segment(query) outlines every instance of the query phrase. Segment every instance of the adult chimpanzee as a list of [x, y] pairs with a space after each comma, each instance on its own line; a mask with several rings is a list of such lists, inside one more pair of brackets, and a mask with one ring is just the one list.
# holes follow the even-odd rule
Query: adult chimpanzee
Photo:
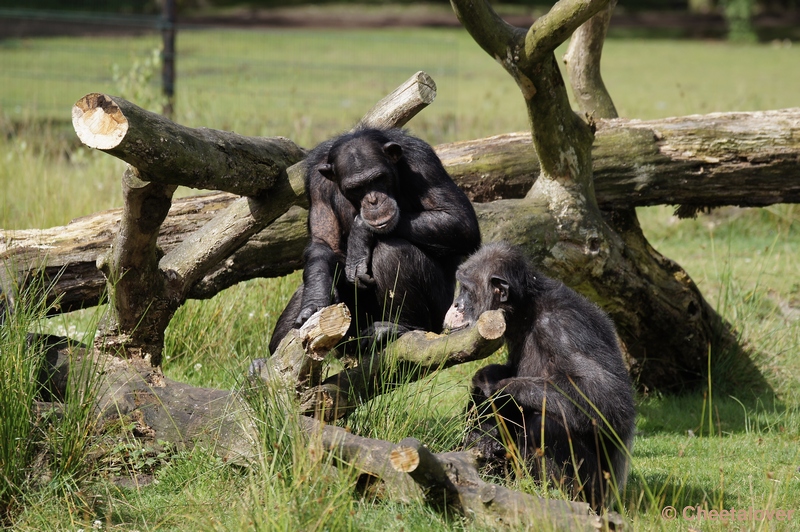
[[399, 334], [411, 329], [440, 330], [455, 289], [455, 272], [460, 262], [480, 246], [480, 233], [474, 209], [466, 196], [454, 183], [429, 144], [398, 129], [360, 129], [322, 143], [307, 156], [306, 188], [310, 202], [309, 220], [310, 242], [305, 250], [303, 283], [293, 296], [277, 322], [269, 348], [272, 353], [290, 329], [302, 325], [314, 312], [334, 302], [345, 302], [354, 317], [350, 333], [395, 331]]
[[455, 330], [470, 325], [486, 310], [503, 309], [507, 326], [505, 335], [508, 357], [507, 363], [488, 365], [477, 372], [472, 381], [470, 409], [480, 420], [469, 427], [465, 440], [466, 446], [475, 446], [495, 471], [508, 465], [508, 452], [502, 442], [511, 439], [535, 478], [565, 487], [597, 508], [609, 501], [607, 479], [613, 479], [618, 487], [623, 487], [627, 477], [627, 460], [634, 433], [635, 414], [631, 383], [624, 364], [612, 322], [601, 309], [562, 283], [545, 277], [531, 268], [519, 249], [502, 242], [484, 246], [462, 264], [457, 273], [460, 291], [445, 319], [445, 327]]

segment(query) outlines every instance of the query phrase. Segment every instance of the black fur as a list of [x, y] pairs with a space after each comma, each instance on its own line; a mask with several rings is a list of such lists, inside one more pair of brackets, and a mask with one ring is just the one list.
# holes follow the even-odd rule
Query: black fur
[[470, 408], [475, 418], [465, 438], [465, 445], [477, 448], [494, 472], [510, 469], [510, 454], [505, 443], [513, 442], [534, 477], [564, 487], [598, 508], [610, 499], [605, 474], [609, 473], [620, 489], [626, 483], [629, 453], [634, 433], [635, 413], [632, 386], [625, 367], [612, 322], [601, 309], [562, 283], [545, 277], [531, 268], [519, 249], [502, 242], [484, 246], [458, 269], [459, 293], [446, 318], [445, 327], [458, 328], [472, 324], [483, 311], [503, 308], [507, 325], [505, 337], [508, 351], [508, 363], [487, 365], [473, 377]]
[[361, 129], [324, 142], [309, 153], [306, 185], [310, 206], [309, 222], [310, 242], [306, 248], [303, 283], [278, 320], [270, 345], [272, 353], [290, 329], [301, 325], [316, 311], [334, 302], [345, 302], [353, 315], [352, 335], [365, 330], [374, 331], [376, 322], [388, 323], [397, 332], [413, 329], [439, 331], [454, 294], [456, 269], [460, 261], [480, 246], [480, 233], [474, 209], [466, 196], [454, 183], [429, 144], [398, 129]]

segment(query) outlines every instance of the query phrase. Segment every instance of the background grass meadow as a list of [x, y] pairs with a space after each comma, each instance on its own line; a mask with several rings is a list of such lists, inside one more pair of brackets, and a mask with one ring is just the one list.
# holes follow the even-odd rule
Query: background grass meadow
[[[640, 209], [641, 224], [654, 247], [686, 268], [708, 300], [735, 327], [772, 390], [726, 389], [726, 369], [712, 362], [708, 389], [679, 396], [663, 396], [655, 391], [641, 392], [631, 478], [616, 508], [630, 518], [633, 529], [697, 529], [800, 530], [800, 251], [800, 207], [782, 204], [764, 209], [722, 209], [694, 220], [676, 220], [668, 207]], [[350, 127], [372, 104], [419, 69], [429, 72], [438, 84], [437, 101], [409, 124], [411, 131], [433, 144], [527, 129], [527, 120], [519, 92], [510, 77], [461, 30], [431, 29], [244, 31], [199, 29], [178, 34], [176, 121], [189, 126], [233, 130], [244, 135], [287, 136], [306, 147]], [[133, 441], [86, 443], [79, 465], [57, 469], [50, 479], [33, 479], [37, 465], [31, 461], [11, 499], [12, 523], [19, 530], [107, 528], [117, 530], [273, 530], [445, 530], [477, 528], [454, 517], [444, 518], [420, 505], [380, 502], [354, 493], [354, 476], [333, 471], [324, 457], [310, 456], [287, 416], [265, 401], [258, 413], [264, 436], [265, 461], [246, 472], [199, 451], [188, 453], [168, 448], [137, 450]], [[81, 147], [69, 125], [70, 106], [87, 92], [107, 92], [157, 111], [160, 105], [154, 56], [156, 37], [50, 38], [0, 41], [0, 102], [25, 101], [3, 106], [0, 118], [0, 228], [15, 229], [61, 225], [76, 217], [121, 205], [119, 181], [124, 165], [110, 156]], [[605, 44], [603, 74], [621, 115], [644, 119], [698, 113], [784, 108], [800, 106], [800, 47], [612, 38]], [[169, 377], [201, 386], [229, 388], [239, 385], [250, 360], [265, 354], [272, 325], [300, 279], [297, 273], [284, 278], [256, 280], [234, 287], [206, 302], [191, 301], [180, 310], [168, 330], [164, 370]], [[466, 384], [478, 365], [467, 363], [366, 404], [347, 423], [357, 433], [395, 441], [415, 435], [437, 451], [453, 448], [459, 440]], [[21, 328], [88, 338], [102, 309], [41, 320], [34, 305], [24, 320], [4, 325], [0, 341], [5, 359], [31, 360], [19, 343]], [[720, 523], [662, 519], [661, 511], [667, 504], [677, 508], [797, 510], [792, 522], [760, 521]], [[146, 473], [156, 480], [145, 486], [121, 481], [130, 472]], [[105, 459], [94, 458], [97, 445], [106, 445]], [[53, 436], [26, 436], [34, 442], [55, 441]], [[520, 489], [537, 490], [524, 479], [515, 482]], [[80, 432], [76, 426], [54, 423], [53, 427]], [[40, 82], [54, 72], [59, 82]]]

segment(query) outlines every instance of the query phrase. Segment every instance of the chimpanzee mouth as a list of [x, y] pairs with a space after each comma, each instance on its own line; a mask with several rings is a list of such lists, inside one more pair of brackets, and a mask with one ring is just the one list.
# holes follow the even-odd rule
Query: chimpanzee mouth
[[399, 219], [399, 212], [395, 211], [392, 215], [385, 217], [370, 223], [372, 227], [374, 232], [381, 234], [385, 234], [391, 232], [396, 226]]
[[470, 324], [466, 322], [456, 327], [451, 327], [445, 326], [443, 330], [443, 333], [448, 334], [452, 333], [468, 328]]

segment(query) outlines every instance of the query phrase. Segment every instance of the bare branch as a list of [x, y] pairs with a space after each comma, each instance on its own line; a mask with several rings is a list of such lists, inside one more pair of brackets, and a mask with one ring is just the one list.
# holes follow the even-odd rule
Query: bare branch
[[501, 525], [523, 528], [595, 531], [599, 529], [621, 529], [624, 525], [623, 517], [614, 513], [608, 513], [601, 516], [594, 515], [587, 504], [553, 499], [543, 499], [483, 481], [478, 474], [475, 458], [467, 453], [433, 453], [419, 441], [414, 438], [405, 438], [390, 453], [390, 463], [396, 471], [407, 472], [422, 489], [428, 503], [441, 511], [452, 507], [463, 515], [471, 516], [481, 525], [494, 529]]
[[593, 118], [617, 118], [617, 111], [602, 79], [600, 65], [603, 46], [613, 10], [616, 4], [616, 0], [611, 0], [605, 10], [599, 12], [576, 30], [571, 39], [569, 47], [564, 57], [564, 61], [568, 69], [569, 77], [573, 92], [582, 111]]
[[482, 0], [451, 0], [451, 5], [460, 22], [478, 44], [492, 57], [502, 64], [504, 59], [514, 47], [514, 43], [522, 44], [525, 34], [524, 30], [511, 25], [506, 22], [494, 11], [489, 2]]
[[206, 224], [190, 235], [160, 260], [159, 267], [177, 288], [183, 298], [194, 284], [255, 234], [274, 221], [295, 204], [305, 204], [304, 186], [302, 179], [302, 162], [290, 167], [286, 178], [281, 178], [266, 199], [246, 197], [236, 199], [222, 212], [218, 214]]
[[328, 421], [347, 415], [357, 405], [389, 390], [386, 384], [398, 380], [405, 383], [417, 380], [433, 371], [466, 362], [486, 358], [502, 346], [505, 322], [501, 311], [490, 311], [481, 315], [474, 326], [448, 335], [441, 335], [420, 331], [406, 333], [386, 346], [384, 350], [362, 360], [358, 367], [344, 371], [327, 379], [319, 386], [306, 391], [301, 397], [301, 411], [318, 414]]
[[303, 391], [319, 384], [323, 360], [327, 353], [336, 346], [346, 333], [351, 321], [349, 310], [343, 302], [319, 310], [314, 314], [298, 329], [291, 329], [281, 342], [275, 352], [267, 359], [260, 359], [261, 364], [257, 366], [258, 373], [256, 376], [266, 382], [278, 381], [291, 390]]
[[542, 60], [549, 54], [553, 53], [557, 47], [568, 39], [576, 29], [604, 8], [610, 0], [559, 0], [546, 14], [534, 21], [526, 36], [525, 45], [526, 58], [529, 65]]
[[90, 147], [98, 149], [123, 160], [137, 168], [140, 173], [155, 181], [165, 184], [180, 185], [201, 189], [224, 190], [242, 195], [257, 196], [270, 189], [286, 167], [299, 161], [305, 156], [304, 151], [288, 139], [281, 137], [270, 138], [246, 137], [229, 132], [203, 128], [191, 128], [179, 125], [162, 116], [145, 110], [121, 98], [92, 92], [74, 104], [72, 115], [73, 126], [80, 140]]
[[361, 120], [358, 127], [384, 128], [401, 127], [428, 105], [433, 102], [436, 96], [436, 85], [433, 79], [423, 71], [419, 71], [391, 93], [377, 103]]

